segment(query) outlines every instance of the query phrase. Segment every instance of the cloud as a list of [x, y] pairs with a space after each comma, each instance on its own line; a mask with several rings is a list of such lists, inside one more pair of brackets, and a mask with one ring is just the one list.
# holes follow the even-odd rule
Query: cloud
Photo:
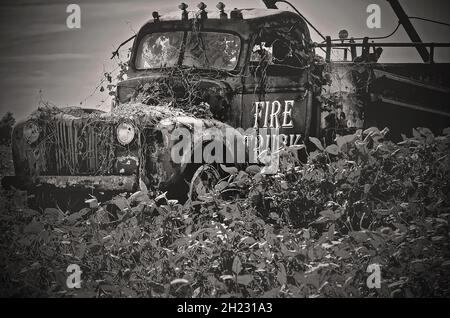
[[34, 36], [50, 34], [68, 31], [69, 30], [66, 25], [62, 24], [57, 24], [55, 23], [51, 24], [39, 23], [35, 23], [25, 30], [22, 30], [21, 35], [22, 36], [29, 36], [33, 37]]
[[[61, 0], [18, 0], [10, 1], [12, 0], [8, 1], [2, 1], [2, 3], [0, 3], [0, 7], [5, 6], [30, 6], [51, 5], [60, 5], [65, 3], [61, 3]], [[110, 3], [114, 3], [123, 2], [123, 0], [107, 0], [109, 1], [101, 0], [78, 0], [74, 3], [80, 4], [85, 3], [100, 3], [105, 4], [105, 2]], [[148, 0], [133, 0], [136, 2], [141, 2], [146, 1]], [[67, 2], [68, 6], [69, 2]]]
[[51, 54], [32, 54], [26, 55], [6, 56], [1, 58], [0, 63], [11, 63], [18, 62], [22, 63], [33, 62], [52, 62], [56, 61], [75, 60], [82, 60], [91, 58], [86, 54], [62, 53], [55, 53]]

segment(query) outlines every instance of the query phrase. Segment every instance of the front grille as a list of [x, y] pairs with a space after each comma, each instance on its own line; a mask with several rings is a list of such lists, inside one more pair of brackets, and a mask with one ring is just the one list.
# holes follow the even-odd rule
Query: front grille
[[102, 122], [96, 122], [90, 123], [85, 120], [77, 118], [72, 118], [63, 115], [55, 121], [53, 126], [54, 142], [54, 149], [48, 155], [46, 167], [46, 174], [69, 175], [87, 175], [110, 174], [112, 169], [114, 157], [114, 136], [112, 126]]

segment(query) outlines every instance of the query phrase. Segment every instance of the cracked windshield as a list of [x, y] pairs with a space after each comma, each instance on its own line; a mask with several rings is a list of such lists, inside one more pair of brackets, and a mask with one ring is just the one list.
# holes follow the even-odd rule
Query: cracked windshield
[[[205, 32], [181, 32], [176, 32], [154, 33], [146, 35], [140, 43], [136, 60], [136, 67], [139, 69], [147, 69], [167, 67], [173, 67], [180, 64], [187, 67], [220, 69], [229, 71], [236, 67], [240, 51], [241, 42], [238, 36], [227, 33]], [[184, 51], [182, 49], [184, 41], [186, 43]]]

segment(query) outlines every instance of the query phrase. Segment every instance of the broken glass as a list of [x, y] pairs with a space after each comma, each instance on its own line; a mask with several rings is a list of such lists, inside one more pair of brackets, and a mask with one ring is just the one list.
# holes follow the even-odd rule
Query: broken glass
[[[146, 35], [142, 40], [137, 51], [136, 64], [136, 69], [147, 69], [173, 67], [180, 64], [184, 66], [207, 69], [212, 69], [233, 70], [237, 64], [240, 52], [241, 42], [239, 37], [235, 35], [227, 33], [207, 32], [186, 32], [181, 31], [175, 32], [154, 33]], [[186, 39], [182, 39], [185, 35]], [[183, 46], [184, 40], [186, 44]]]

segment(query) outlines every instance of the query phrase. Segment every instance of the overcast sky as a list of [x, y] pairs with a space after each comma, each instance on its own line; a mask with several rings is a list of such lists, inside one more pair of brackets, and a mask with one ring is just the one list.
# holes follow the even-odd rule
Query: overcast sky
[[[11, 0], [0, 3], [0, 70], [1, 74], [0, 115], [12, 110], [17, 118], [23, 118], [36, 108], [42, 91], [42, 97], [59, 106], [80, 105], [108, 109], [110, 103], [106, 92], [94, 91], [101, 79], [104, 70], [109, 71], [115, 66], [110, 60], [111, 53], [116, 46], [139, 29], [140, 25], [150, 18], [153, 11], [177, 10], [180, 0], [77, 0], [66, 1], [60, 0]], [[340, 29], [347, 29], [351, 36], [380, 36], [391, 33], [398, 21], [386, 0], [290, 0], [322, 33], [336, 37]], [[446, 0], [400, 0], [408, 15], [425, 17], [450, 22], [450, 2]], [[424, 41], [433, 42], [450, 42], [449, 28], [424, 22], [413, 21]], [[420, 61], [417, 52], [413, 49], [385, 49], [382, 62], [411, 62]], [[368, 29], [366, 25], [367, 14], [366, 9], [370, 3], [378, 3], [382, 9], [382, 29]], [[75, 30], [68, 29], [66, 25], [67, 16], [66, 9], [71, 2], [81, 5], [81, 29]], [[264, 8], [263, 2], [258, 0], [222, 0], [228, 8]], [[438, 61], [450, 62], [450, 53], [446, 50], [437, 51]], [[409, 41], [405, 31], [401, 29], [390, 41]], [[215, 6], [219, 0], [213, 1], [205, 0], [209, 10], [216, 10]], [[200, 1], [183, 0], [193, 9]], [[313, 39], [319, 41], [317, 35], [313, 33]], [[279, 4], [279, 8], [288, 8], [283, 4]]]

